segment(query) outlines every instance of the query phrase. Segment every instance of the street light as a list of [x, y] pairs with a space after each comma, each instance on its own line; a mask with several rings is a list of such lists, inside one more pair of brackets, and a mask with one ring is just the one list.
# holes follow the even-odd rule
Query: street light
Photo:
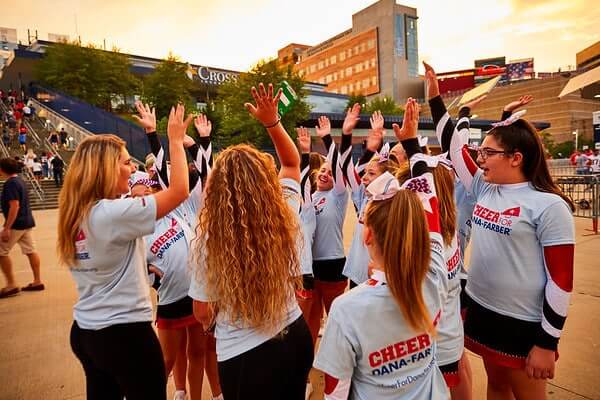
[[578, 130], [573, 131], [572, 133], [575, 137], [575, 151], [579, 150], [578, 149]]

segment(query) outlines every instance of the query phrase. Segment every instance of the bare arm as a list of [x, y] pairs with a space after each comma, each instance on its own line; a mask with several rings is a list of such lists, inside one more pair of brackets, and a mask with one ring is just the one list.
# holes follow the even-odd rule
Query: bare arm
[[177, 108], [172, 108], [169, 117], [167, 132], [169, 139], [171, 169], [169, 187], [162, 191], [154, 195], [157, 205], [157, 213], [156, 218], [160, 219], [179, 205], [189, 196], [189, 189], [188, 170], [183, 142], [186, 130], [192, 119], [192, 115], [189, 115], [184, 121], [184, 116], [185, 110], [183, 105], [177, 105]]
[[257, 91], [256, 87], [252, 87], [251, 93], [257, 105], [246, 103], [245, 106], [248, 110], [267, 130], [276, 150], [281, 165], [279, 177], [292, 179], [298, 182], [300, 181], [300, 158], [295, 145], [283, 126], [277, 113], [277, 106], [281, 93], [281, 89], [274, 97], [273, 92], [273, 85], [269, 83], [268, 91], [261, 82]]

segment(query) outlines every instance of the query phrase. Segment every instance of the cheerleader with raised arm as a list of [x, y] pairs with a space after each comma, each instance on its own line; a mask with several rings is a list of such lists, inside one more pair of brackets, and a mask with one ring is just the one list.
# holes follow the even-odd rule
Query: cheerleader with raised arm
[[274, 144], [281, 166], [278, 172], [273, 157], [247, 145], [230, 146], [217, 156], [206, 185], [204, 204], [200, 211], [197, 238], [194, 243], [193, 276], [189, 294], [194, 300], [194, 313], [205, 329], [215, 327], [219, 376], [225, 399], [304, 399], [307, 378], [313, 357], [313, 349], [310, 334], [294, 295], [301, 283], [299, 244], [302, 240], [299, 224], [300, 198], [300, 159], [297, 149], [280, 122], [276, 107], [282, 91], [274, 96], [272, 84], [267, 90], [261, 83], [258, 90], [252, 87], [252, 95], [257, 105], [246, 103], [246, 108], [266, 129]]
[[71, 347], [85, 370], [88, 399], [166, 399], [166, 379], [160, 345], [151, 326], [152, 308], [146, 272], [145, 248], [143, 238], [154, 231], [155, 223], [177, 207], [188, 197], [189, 189], [183, 139], [192, 117], [184, 119], [184, 106], [178, 106], [170, 112], [167, 131], [169, 135], [172, 177], [170, 187], [156, 194], [135, 198], [120, 198], [129, 191], [128, 181], [133, 169], [131, 159], [122, 140], [112, 135], [98, 135], [86, 139], [77, 147], [66, 176], [59, 203], [58, 252], [60, 264], [68, 266], [77, 286], [79, 296], [74, 308], [74, 321], [71, 331]]
[[438, 207], [433, 176], [428, 170], [426, 158], [420, 151], [416, 134], [418, 122], [418, 105], [411, 98], [407, 103], [403, 126], [395, 131], [411, 159], [411, 168], [415, 177], [405, 182], [401, 188], [394, 176], [386, 172], [372, 182], [368, 189], [372, 196], [365, 213], [364, 240], [374, 267], [373, 278], [334, 300], [314, 366], [325, 373], [325, 399], [441, 399], [448, 399], [448, 393], [443, 377], [436, 364], [435, 325], [440, 318], [443, 291], [441, 287], [445, 271]]
[[384, 119], [381, 113], [376, 111], [370, 119], [371, 127], [366, 142], [365, 151], [356, 165], [352, 162], [352, 130], [343, 131], [342, 142], [340, 151], [342, 167], [344, 172], [344, 176], [351, 190], [351, 195], [357, 215], [357, 222], [348, 256], [344, 267], [343, 274], [350, 279], [350, 289], [368, 280], [368, 273], [367, 268], [369, 261], [368, 251], [363, 241], [364, 215], [368, 199], [368, 185], [386, 171], [394, 173], [399, 166], [390, 158], [389, 146], [385, 145], [383, 149]]
[[[200, 178], [185, 202], [161, 219], [156, 221], [154, 234], [146, 236], [147, 254], [147, 263], [159, 276], [157, 316], [156, 324], [165, 362], [165, 370], [167, 377], [173, 368], [180, 349], [185, 341], [187, 350], [185, 354], [189, 363], [187, 370], [191, 399], [201, 399], [204, 370], [206, 369], [214, 399], [221, 398], [216, 364], [215, 341], [211, 334], [206, 334], [193, 314], [192, 300], [188, 295], [191, 279], [190, 269], [188, 260], [197, 220], [197, 214], [202, 202], [202, 178]], [[198, 171], [205, 177], [210, 173], [211, 147], [210, 142], [211, 122], [202, 114], [195, 118], [194, 123], [200, 138], [201, 146], [197, 145], [192, 138], [186, 135], [184, 139], [184, 147], [188, 149]], [[164, 157], [162, 148], [157, 148], [154, 140], [160, 144], [155, 136], [156, 120], [153, 110], [147, 105], [135, 103], [140, 115], [137, 119], [147, 132], [158, 159]], [[163, 158], [157, 165], [157, 172], [165, 189], [169, 184], [169, 173], [165, 174], [163, 169], [165, 162]], [[185, 391], [180, 388], [176, 392], [175, 399], [185, 398]], [[132, 195], [136, 195], [137, 184], [133, 184]]]
[[[327, 159], [321, 166], [316, 176], [316, 190], [312, 195], [312, 203], [315, 209], [316, 225], [312, 249], [314, 282], [314, 287], [312, 295], [312, 307], [309, 314], [308, 322], [314, 345], [316, 341], [323, 314], [323, 309], [328, 313], [332, 302], [336, 297], [343, 293], [347, 286], [347, 279], [342, 273], [345, 261], [343, 241], [343, 225], [347, 209], [348, 195], [337, 148], [330, 134], [331, 130], [330, 120], [326, 117], [319, 117], [316, 133], [323, 141], [327, 150]], [[343, 130], [353, 129], [359, 118], [360, 106], [356, 105], [347, 112]]]
[[466, 347], [483, 357], [488, 379], [488, 398], [546, 399], [546, 379], [554, 377], [557, 346], [566, 317], [573, 280], [574, 230], [571, 201], [560, 190], [552, 180], [544, 156], [543, 146], [535, 128], [516, 114], [494, 126], [477, 150], [479, 166], [473, 162], [465, 146], [469, 132], [469, 119], [461, 115], [450, 141], [450, 154], [454, 168], [466, 190], [473, 195], [476, 201], [472, 221], [472, 250], [466, 292], [469, 301], [464, 322]]

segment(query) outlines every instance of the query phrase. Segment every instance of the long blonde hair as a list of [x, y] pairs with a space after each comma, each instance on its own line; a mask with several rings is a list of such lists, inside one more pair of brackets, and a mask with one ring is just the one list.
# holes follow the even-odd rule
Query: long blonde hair
[[450, 246], [455, 235], [457, 223], [456, 224], [457, 214], [454, 196], [454, 175], [449, 169], [441, 165], [439, 165], [432, 170], [434, 178], [437, 196], [439, 202], [440, 220], [441, 232], [445, 246]]
[[[216, 157], [206, 189], [204, 206], [199, 215], [198, 238], [194, 245], [194, 260], [203, 257], [206, 261], [206, 285], [209, 296], [217, 299], [217, 308], [232, 317], [234, 324], [237, 319], [242, 326], [248, 326], [272, 334], [284, 318], [294, 289], [300, 285], [300, 269], [298, 251], [299, 230], [297, 210], [292, 210], [284, 198], [273, 157], [247, 145], [237, 145], [226, 149]], [[199, 279], [198, 267], [193, 279]]]
[[110, 198], [117, 190], [119, 160], [126, 143], [115, 135], [97, 135], [85, 139], [78, 146], [70, 162], [59, 197], [58, 238], [57, 250], [60, 265], [71, 266], [78, 265], [75, 256], [75, 242], [81, 226], [94, 204], [101, 199]]
[[418, 331], [424, 331], [434, 334], [434, 329], [431, 317], [426, 306], [422, 290], [424, 280], [428, 271], [431, 257], [431, 248], [428, 229], [424, 209], [417, 195], [409, 190], [401, 190], [388, 200], [369, 202], [365, 216], [365, 223], [373, 232], [375, 242], [382, 253], [388, 287], [404, 317], [412, 328]]

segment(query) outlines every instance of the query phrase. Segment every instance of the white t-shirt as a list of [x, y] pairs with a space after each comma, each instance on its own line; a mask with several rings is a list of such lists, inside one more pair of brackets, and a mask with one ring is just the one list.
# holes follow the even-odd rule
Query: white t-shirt
[[471, 260], [466, 290], [470, 297], [486, 308], [500, 314], [526, 321], [537, 322], [542, 321], [542, 310], [547, 279], [543, 247], [575, 243], [573, 218], [570, 209], [564, 200], [558, 195], [536, 191], [529, 182], [501, 185], [486, 183], [483, 179], [481, 169], [473, 177], [472, 190], [477, 202], [473, 213], [472, 224], [473, 231]]
[[190, 287], [191, 273], [188, 263], [190, 252], [190, 242], [193, 238], [197, 219], [197, 215], [201, 202], [201, 193], [193, 191], [187, 200], [164, 217], [157, 221], [154, 233], [145, 237], [147, 249], [147, 262], [160, 269], [163, 273], [158, 291], [158, 305], [164, 305], [173, 303], [187, 296]]
[[86, 221], [81, 228], [76, 241], [76, 258], [79, 262], [77, 266], [72, 266], [70, 270], [77, 286], [79, 298], [74, 307], [74, 318], [80, 328], [96, 330], [117, 324], [148, 321], [152, 321], [152, 308], [147, 277], [144, 235], [151, 234], [154, 230], [156, 215], [156, 202], [153, 196], [111, 200], [103, 199], [93, 206]]
[[316, 226], [316, 217], [314, 208], [311, 203], [307, 206], [303, 205], [300, 212], [301, 229], [303, 234], [303, 241], [301, 255], [301, 270], [302, 274], [313, 274], [312, 261], [313, 261], [312, 254], [312, 249]]
[[[427, 333], [417, 331], [409, 326], [387, 286], [380, 281], [382, 272], [376, 271], [371, 279], [337, 298], [333, 302], [323, 337], [314, 363], [314, 367], [337, 379], [346, 380], [351, 379], [351, 389], [349, 398], [357, 400], [386, 399], [410, 399], [415, 400], [448, 399], [449, 395], [443, 376], [436, 362], [437, 345], [434, 339]], [[432, 319], [439, 315], [441, 305], [438, 291], [439, 285], [439, 268], [443, 268], [443, 256], [438, 243], [437, 250], [432, 252], [432, 264], [436, 263], [440, 265], [430, 269], [423, 286], [423, 296]]]
[[349, 196], [346, 190], [338, 192], [335, 187], [328, 191], [316, 191], [313, 195], [313, 204], [315, 209], [316, 221], [316, 229], [313, 244], [313, 260], [327, 260], [343, 258], [344, 256], [343, 236], [342, 231]]
[[600, 173], [600, 153], [599, 155], [591, 156], [590, 159], [592, 163], [591, 168], [592, 173]]
[[42, 170], [42, 164], [39, 162], [34, 162], [32, 166], [34, 172], [41, 172]]
[[444, 257], [447, 269], [447, 274], [445, 284], [447, 292], [445, 294], [441, 318], [437, 328], [438, 338], [438, 355], [437, 357], [438, 365], [443, 366], [456, 362], [462, 357], [464, 345], [464, 333], [460, 309], [460, 295], [461, 289], [460, 282], [463, 260], [458, 243], [457, 235], [455, 235], [450, 246], [444, 246]]
[[358, 190], [352, 193], [352, 199], [356, 208], [358, 211], [357, 216], [358, 218], [350, 248], [343, 270], [343, 275], [347, 277], [353, 282], [357, 284], [365, 282], [368, 278], [368, 265], [370, 257], [367, 249], [363, 242], [364, 223], [364, 215], [368, 201], [364, 184], [361, 183]]
[[[225, 361], [250, 350], [271, 339], [274, 335], [262, 333], [253, 327], [243, 326], [236, 318], [221, 311], [217, 313], [215, 334], [217, 358], [219, 362]], [[189, 291], [189, 296], [198, 301], [205, 302], [214, 302], [218, 299], [211, 298], [208, 294], [205, 279], [205, 261], [203, 257], [205, 254], [201, 253], [198, 260], [199, 265], [194, 266], [197, 278], [192, 279]], [[284, 195], [290, 207], [297, 213], [300, 206], [300, 184], [292, 179], [280, 179]], [[288, 288], [289, 300], [285, 316], [273, 332], [278, 333], [301, 316], [301, 311], [295, 299], [293, 288]]]

